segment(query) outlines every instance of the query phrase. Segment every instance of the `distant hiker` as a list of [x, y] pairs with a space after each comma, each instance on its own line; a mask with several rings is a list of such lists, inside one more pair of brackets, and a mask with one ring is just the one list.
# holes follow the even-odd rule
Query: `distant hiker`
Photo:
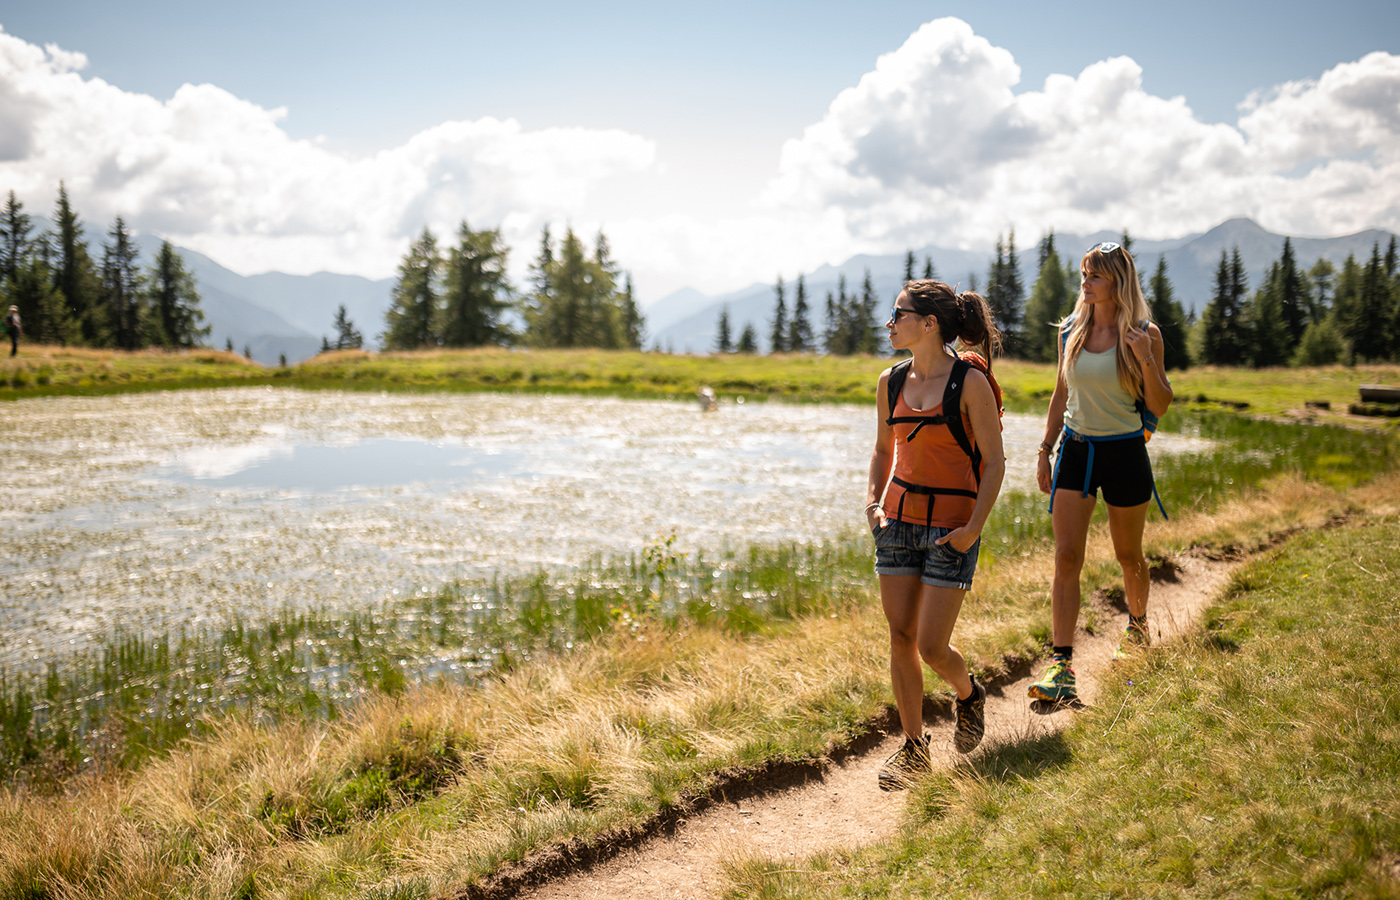
[[709, 412], [717, 410], [719, 405], [717, 396], [712, 388], [707, 385], [699, 387], [697, 395], [702, 410]]
[[12, 342], [12, 350], [10, 356], [14, 357], [17, 353], [19, 336], [23, 333], [18, 307], [11, 305], [4, 321], [3, 326], [6, 334]]
[[[886, 323], [892, 348], [912, 352], [912, 357], [881, 374], [878, 391], [879, 425], [870, 465], [866, 512], [874, 537], [882, 603], [889, 625], [893, 690], [905, 738], [903, 746], [883, 765], [878, 777], [882, 790], [902, 789], [910, 776], [930, 770], [929, 737], [924, 734], [922, 714], [924, 679], [921, 658], [957, 692], [954, 747], [968, 753], [983, 739], [985, 688], [974, 680], [961, 653], [948, 643], [966, 593], [973, 583], [982, 529], [998, 494], [1004, 473], [999, 401], [987, 361], [1001, 342], [986, 302], [974, 292], [955, 293], [946, 283], [919, 279], [905, 284]], [[950, 347], [955, 340], [984, 351], [961, 358]]]
[[[1058, 375], [1037, 460], [1037, 480], [1041, 491], [1051, 495], [1050, 505], [1056, 549], [1052, 591], [1052, 661], [1040, 680], [1029, 687], [1030, 697], [1055, 703], [1078, 699], [1071, 658], [1081, 599], [1080, 582], [1090, 521], [1101, 487], [1115, 553], [1123, 573], [1129, 620], [1115, 659], [1150, 643], [1147, 621], [1149, 571], [1142, 547], [1144, 524], [1155, 487], [1146, 445], [1158, 417], [1165, 413], [1174, 396], [1163, 365], [1163, 340], [1158, 327], [1151, 323], [1132, 256], [1119, 243], [1105, 242], [1092, 247], [1081, 261], [1082, 285], [1073, 313], [1057, 325], [1060, 333]], [[1050, 456], [1061, 434], [1057, 461], [1052, 470]]]

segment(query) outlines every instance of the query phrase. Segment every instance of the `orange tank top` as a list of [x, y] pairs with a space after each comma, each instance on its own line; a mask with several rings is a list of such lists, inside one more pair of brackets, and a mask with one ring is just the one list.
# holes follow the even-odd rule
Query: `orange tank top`
[[[908, 522], [948, 528], [959, 528], [970, 520], [978, 489], [978, 479], [969, 457], [945, 425], [928, 425], [921, 428], [913, 422], [892, 424], [895, 442], [893, 471], [882, 500], [885, 517]], [[891, 415], [897, 417], [941, 414], [942, 403], [930, 410], [915, 410], [907, 404], [901, 391]], [[964, 427], [970, 438], [973, 432], [969, 417], [963, 413]], [[910, 436], [917, 428], [919, 432], [910, 441]]]

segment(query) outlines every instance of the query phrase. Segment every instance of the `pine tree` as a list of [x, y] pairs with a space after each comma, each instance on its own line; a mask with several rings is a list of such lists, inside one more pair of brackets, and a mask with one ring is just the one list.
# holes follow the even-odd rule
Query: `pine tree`
[[510, 329], [503, 323], [503, 315], [509, 307], [512, 291], [506, 272], [508, 249], [502, 242], [499, 228], [473, 232], [464, 219], [459, 226], [457, 246], [450, 248], [445, 263], [445, 282], [438, 330], [445, 347], [473, 347], [507, 343], [510, 337]]
[[[23, 212], [23, 203], [17, 200], [14, 190], [10, 190], [4, 210], [0, 215], [0, 287], [9, 287], [12, 291], [22, 266], [30, 254], [30, 233], [32, 229], [31, 217]], [[24, 311], [21, 307], [20, 314], [24, 317]]]
[[775, 293], [775, 301], [774, 316], [770, 329], [770, 353], [782, 353], [788, 350], [788, 332], [787, 313], [785, 297], [785, 287], [782, 277], [778, 276], [774, 289]]
[[939, 278], [931, 256], [926, 256], [923, 274], [923, 279], [932, 280]]
[[825, 317], [823, 327], [823, 348], [829, 354], [835, 355], [839, 353], [839, 329], [840, 325], [839, 312], [833, 293], [828, 289], [825, 300]]
[[999, 323], [1004, 322], [1004, 330], [1013, 333], [1019, 331], [1022, 321], [1022, 305], [1025, 295], [1025, 291], [1016, 248], [1014, 227], [1008, 235], [1003, 301], [1005, 305], [1000, 314]]
[[619, 299], [622, 323], [622, 346], [628, 349], [640, 350], [643, 345], [645, 326], [645, 320], [635, 299], [631, 273], [629, 271], [625, 277], [624, 289]]
[[355, 327], [353, 321], [349, 318], [347, 309], [344, 304], [339, 304], [333, 323], [333, 328], [338, 336], [333, 346], [327, 339], [323, 338], [322, 351], [352, 349], [361, 349], [363, 345], [363, 336]]
[[1332, 318], [1347, 348], [1347, 364], [1355, 364], [1358, 336], [1368, 325], [1359, 317], [1362, 276], [1362, 267], [1357, 263], [1354, 254], [1349, 254], [1343, 265], [1337, 280], [1335, 292], [1333, 297]]
[[795, 291], [795, 299], [789, 332], [789, 351], [794, 352], [812, 352], [815, 348], [813, 329], [805, 284], [804, 276], [799, 273]]
[[529, 323], [543, 307], [550, 305], [553, 293], [550, 281], [550, 273], [553, 269], [554, 259], [553, 247], [549, 225], [545, 224], [542, 228], [540, 249], [529, 269], [529, 276], [532, 289], [521, 299], [519, 307], [523, 318]]
[[100, 302], [110, 329], [112, 345], [119, 349], [130, 350], [138, 349], [144, 336], [143, 279], [137, 267], [137, 251], [122, 217], [118, 216], [108, 234], [112, 241], [104, 245]]
[[1158, 257], [1157, 269], [1149, 281], [1148, 301], [1153, 321], [1157, 324], [1163, 338], [1164, 368], [1168, 370], [1189, 368], [1190, 358], [1187, 342], [1187, 329], [1186, 316], [1180, 303], [1174, 299], [1172, 286], [1167, 275], [1167, 265], [1164, 253]]
[[1294, 345], [1300, 340], [1308, 322], [1308, 293], [1303, 274], [1296, 264], [1290, 238], [1286, 237], [1278, 264], [1279, 270], [1276, 288], [1282, 320], [1290, 347]]
[[1242, 260], [1236, 245], [1232, 259], [1223, 251], [1216, 275], [1216, 284], [1213, 298], [1206, 308], [1201, 320], [1203, 361], [1207, 364], [1235, 366], [1242, 365], [1249, 361], [1247, 339], [1242, 318], [1242, 299], [1245, 291]]
[[851, 324], [858, 340], [853, 352], [877, 354], [882, 350], [880, 324], [875, 317], [878, 304], [878, 296], [874, 288], [870, 268], [865, 268], [860, 299], [855, 311], [857, 320]]
[[915, 273], [916, 259], [913, 250], [909, 249], [906, 253], [903, 280], [902, 284], [906, 284], [911, 281], [915, 280]]
[[1057, 332], [1053, 324], [1067, 313], [1070, 303], [1062, 263], [1054, 244], [1054, 235], [1052, 230], [1041, 241], [1038, 248], [1039, 273], [1026, 306], [1024, 323], [1016, 343], [1017, 354], [1032, 361], [1053, 362], [1057, 357]]
[[151, 311], [148, 320], [148, 338], [151, 343], [167, 348], [191, 348], [200, 346], [211, 331], [210, 327], [201, 325], [204, 319], [193, 275], [186, 269], [182, 258], [169, 241], [163, 241], [155, 261], [148, 274], [147, 308]]
[[1270, 267], [1254, 296], [1246, 305], [1243, 316], [1250, 339], [1249, 355], [1252, 365], [1257, 368], [1272, 367], [1286, 364], [1291, 356], [1294, 343], [1290, 340], [1281, 302], [1283, 274], [1280, 264], [1276, 261]]
[[596, 347], [608, 349], [640, 348], [644, 323], [630, 291], [630, 277], [624, 290], [618, 290], [617, 283], [621, 273], [612, 259], [605, 235], [600, 230], [593, 258], [588, 258], [581, 240], [568, 228], [557, 254], [546, 244], [542, 248], [538, 264], [543, 267], [536, 276], [536, 291], [525, 306], [526, 341], [536, 347]]
[[78, 333], [75, 341], [90, 346], [104, 346], [110, 339], [109, 329], [102, 317], [98, 299], [100, 280], [83, 237], [83, 228], [69, 202], [65, 187], [61, 181], [54, 217], [57, 258], [55, 262], [54, 285], [62, 293], [66, 302], [68, 319], [77, 325]]
[[717, 324], [717, 333], [716, 352], [724, 355], [734, 351], [728, 305], [724, 305], [720, 312]]
[[843, 272], [838, 277], [838, 291], [834, 301], [828, 296], [829, 307], [827, 345], [828, 352], [835, 355], [851, 355], [859, 351], [860, 333], [858, 328], [859, 318], [859, 303], [856, 297], [848, 295], [845, 276]]
[[26, 337], [34, 343], [66, 345], [75, 341], [77, 332], [68, 316], [64, 297], [53, 281], [53, 273], [42, 253], [37, 253], [22, 261], [11, 284], [10, 299], [18, 308]]
[[419, 237], [411, 244], [399, 267], [399, 276], [392, 293], [391, 305], [386, 314], [386, 329], [382, 337], [382, 344], [386, 350], [414, 350], [437, 346], [441, 340], [436, 328], [439, 319], [440, 287], [442, 260], [438, 252], [436, 239], [426, 225]]
[[1390, 283], [1385, 271], [1385, 265], [1377, 241], [1373, 246], [1373, 255], [1362, 271], [1355, 315], [1358, 326], [1353, 329], [1354, 335], [1352, 345], [1354, 356], [1362, 360], [1372, 362], [1389, 359], [1396, 351], [1390, 339], [1389, 328], [1392, 316]]
[[1335, 292], [1337, 269], [1329, 260], [1320, 257], [1307, 272], [1308, 285], [1307, 296], [1307, 315], [1309, 323], [1318, 323], [1329, 316]]
[[737, 347], [737, 353], [751, 355], [758, 353], [758, 341], [756, 329], [752, 323], [747, 323], [744, 328], [739, 339]]
[[998, 234], [995, 246], [995, 255], [989, 265], [987, 273], [987, 287], [985, 298], [996, 322], [1001, 329], [1004, 337], [1009, 336], [1004, 324], [999, 315], [999, 310], [1006, 305], [1005, 296], [1006, 264], [1005, 245], [1002, 235]]
[[[1022, 301], [1024, 297], [1024, 288], [1015, 245], [1014, 228], [1005, 244], [999, 234], [996, 244], [996, 255], [988, 271], [985, 298], [992, 312], [994, 321], [1002, 332], [1009, 349], [1017, 347], [1022, 320]], [[971, 284], [968, 290], [976, 290], [975, 284]]]

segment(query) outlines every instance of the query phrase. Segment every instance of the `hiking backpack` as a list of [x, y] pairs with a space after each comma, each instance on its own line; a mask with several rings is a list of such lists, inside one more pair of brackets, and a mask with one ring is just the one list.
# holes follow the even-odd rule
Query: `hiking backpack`
[[886, 420], [887, 425], [917, 423], [907, 440], [912, 441], [923, 427], [930, 425], [946, 425], [959, 446], [968, 456], [978, 483], [981, 479], [982, 459], [980, 449], [974, 446], [964, 426], [960, 407], [961, 396], [969, 369], [975, 368], [984, 374], [992, 388], [999, 416], [1005, 415], [1001, 390], [986, 361], [978, 352], [957, 353], [944, 391], [941, 408], [944, 412], [937, 415], [895, 416], [894, 409], [912, 364], [912, 357], [904, 360], [892, 367], [887, 382], [887, 393], [889, 416]]

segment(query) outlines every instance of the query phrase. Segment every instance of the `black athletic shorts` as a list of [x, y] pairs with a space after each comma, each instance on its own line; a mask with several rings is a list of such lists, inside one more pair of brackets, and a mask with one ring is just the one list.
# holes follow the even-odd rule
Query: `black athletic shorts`
[[[1117, 507], [1132, 507], [1148, 502], [1153, 497], [1153, 478], [1145, 438], [1139, 437], [1095, 442], [1093, 469], [1089, 474], [1089, 495], [1095, 496], [1101, 488], [1105, 504]], [[1084, 489], [1089, 447], [1088, 442], [1064, 438], [1060, 445], [1056, 491], [1070, 490], [1080, 495]]]

